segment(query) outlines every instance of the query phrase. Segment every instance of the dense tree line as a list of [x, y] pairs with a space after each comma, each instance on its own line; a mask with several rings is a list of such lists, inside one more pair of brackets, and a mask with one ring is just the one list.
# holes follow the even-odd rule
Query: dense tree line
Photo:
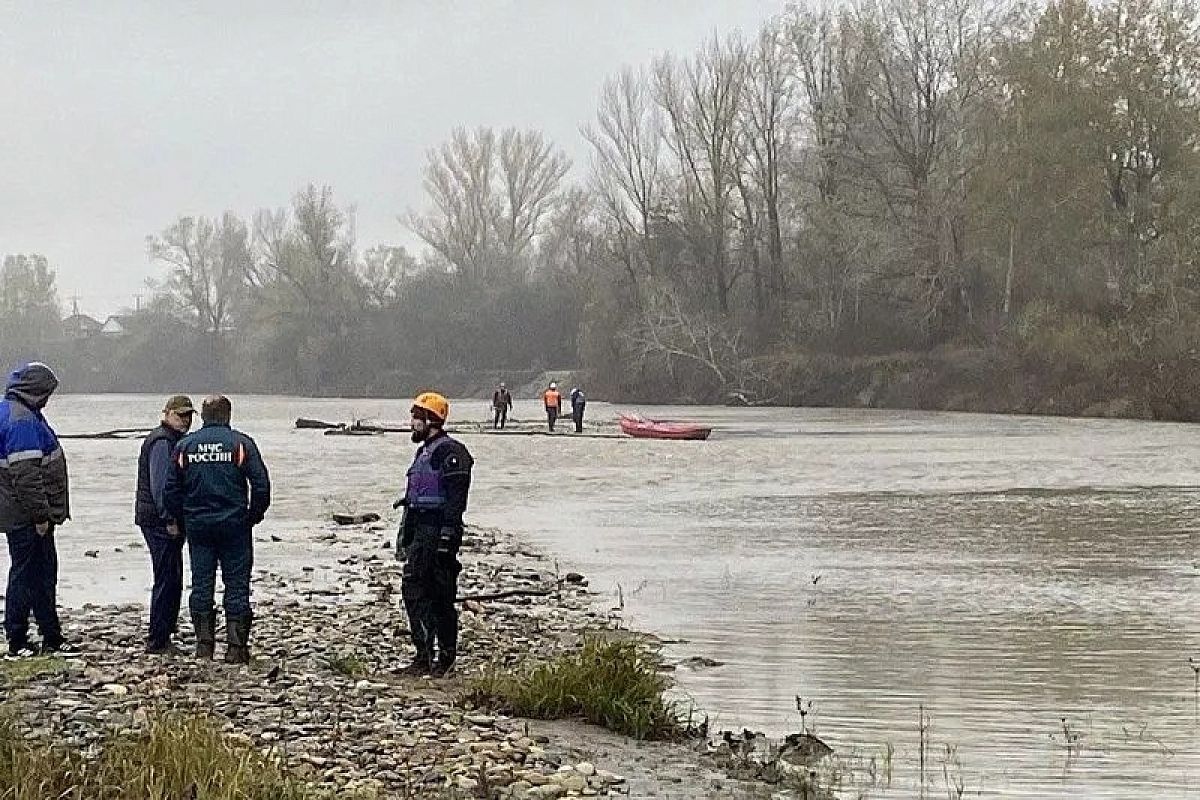
[[[265, 391], [405, 391], [445, 373], [494, 378], [498, 371], [581, 365], [600, 394], [627, 398], [721, 400], [733, 395], [786, 402], [810, 400], [813, 375], [892, 354], [940, 356], [930, 369], [1029, 375], [1033, 391], [1096, 390], [1166, 398], [1157, 416], [1187, 416], [1200, 382], [1194, 362], [1200, 307], [1200, 154], [1197, 150], [1200, 41], [1195, 8], [1173, 0], [1063, 0], [1038, 8], [979, 0], [878, 0], [822, 10], [790, 8], [751, 36], [714, 37], [688, 57], [670, 55], [613, 76], [602, 91], [595, 119], [583, 127], [591, 162], [574, 169], [555, 145], [534, 131], [457, 130], [426, 159], [426, 203], [400, 219], [429, 246], [419, 258], [396, 246], [358, 250], [350, 209], [338, 205], [329, 187], [306, 187], [285, 208], [240, 218], [182, 218], [148, 240], [149, 252], [166, 273], [146, 319], [191, 330], [212, 377]], [[4, 281], [37, 282], [35, 272], [5, 265]], [[945, 353], [987, 352], [966, 368]]]

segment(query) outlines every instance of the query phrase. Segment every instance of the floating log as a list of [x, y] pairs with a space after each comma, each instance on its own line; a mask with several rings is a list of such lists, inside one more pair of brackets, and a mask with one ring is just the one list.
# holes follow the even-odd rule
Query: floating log
[[294, 425], [298, 429], [337, 429], [346, 427], [344, 423], [331, 423], [319, 420], [306, 418], [297, 418]]
[[380, 515], [372, 512], [356, 514], [335, 513], [331, 515], [334, 522], [340, 525], [352, 525], [365, 524], [379, 521], [381, 519]]
[[381, 435], [385, 432], [381, 430], [347, 428], [325, 429], [322, 435], [329, 436], [372, 436]]
[[115, 439], [138, 438], [148, 435], [150, 431], [146, 428], [131, 428], [127, 429], [117, 429], [92, 433], [68, 433], [58, 434], [58, 438], [63, 439]]

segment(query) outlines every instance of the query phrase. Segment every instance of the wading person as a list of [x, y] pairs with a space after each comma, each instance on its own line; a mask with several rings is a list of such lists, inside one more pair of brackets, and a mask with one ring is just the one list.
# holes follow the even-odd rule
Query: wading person
[[504, 429], [509, 413], [513, 407], [513, 399], [504, 382], [501, 382], [493, 395], [492, 401], [494, 412], [494, 418], [493, 429]]
[[548, 389], [544, 391], [542, 397], [546, 412], [548, 421], [548, 427], [550, 432], [554, 432], [556, 422], [561, 413], [562, 397], [555, 382], [550, 382]]
[[54, 535], [55, 529], [70, 517], [68, 467], [56, 435], [41, 412], [58, 386], [57, 378], [47, 365], [36, 362], [23, 365], [11, 373], [0, 408], [0, 528], [5, 532], [10, 560], [5, 602], [5, 630], [10, 658], [37, 656], [39, 649], [28, 640], [29, 618], [31, 611], [41, 636], [40, 652], [75, 656], [79, 649], [64, 640], [56, 606], [58, 560]]
[[405, 674], [443, 676], [453, 667], [457, 652], [458, 616], [455, 603], [458, 577], [461, 567], [457, 557], [463, 534], [463, 514], [467, 506], [473, 460], [466, 448], [442, 430], [449, 413], [448, 401], [440, 394], [429, 392], [417, 396], [411, 409], [412, 440], [420, 445], [408, 473], [405, 493], [399, 504], [405, 507], [397, 551], [398, 557], [406, 557], [402, 575], [402, 595], [416, 652], [413, 661], [402, 670]]
[[571, 391], [569, 397], [571, 405], [572, 417], [575, 427], [576, 433], [582, 433], [583, 429], [583, 422], [586, 405], [586, 397], [583, 391], [578, 387], [574, 387]]
[[163, 410], [161, 424], [151, 432], [143, 442], [138, 463], [135, 523], [141, 530], [151, 557], [153, 577], [146, 652], [156, 654], [170, 652], [172, 636], [176, 631], [183, 587], [183, 560], [184, 526], [168, 511], [164, 501], [164, 490], [173, 465], [172, 456], [176, 445], [186, 435], [192, 424], [194, 410], [190, 397], [177, 395], [168, 399]]
[[250, 580], [253, 561], [252, 528], [262, 521], [271, 501], [269, 476], [254, 440], [231, 427], [231, 403], [225, 396], [206, 397], [201, 407], [202, 429], [183, 438], [175, 447], [172, 467], [164, 490], [166, 510], [172, 518], [183, 523], [189, 549], [192, 581], [189, 608], [197, 639], [196, 657], [209, 660], [214, 656], [216, 623], [214, 604], [216, 573], [219, 565], [223, 582], [227, 648], [224, 660], [228, 663], [248, 664], [252, 616], [250, 601]]

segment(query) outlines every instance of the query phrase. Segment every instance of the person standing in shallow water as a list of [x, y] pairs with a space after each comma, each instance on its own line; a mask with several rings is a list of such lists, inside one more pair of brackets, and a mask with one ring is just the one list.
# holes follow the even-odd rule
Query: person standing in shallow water
[[572, 411], [572, 418], [575, 425], [575, 430], [578, 434], [583, 432], [583, 422], [586, 405], [586, 397], [581, 388], [576, 387], [571, 390], [569, 397]]
[[41, 636], [40, 653], [77, 656], [78, 648], [64, 640], [56, 605], [58, 562], [54, 531], [70, 517], [68, 468], [59, 440], [42, 412], [58, 385], [58, 379], [47, 365], [35, 361], [17, 368], [10, 375], [0, 407], [0, 527], [5, 533], [11, 562], [5, 598], [5, 628], [9, 658], [35, 657], [40, 650], [27, 639], [31, 611]]
[[405, 559], [401, 590], [416, 653], [413, 661], [400, 671], [406, 675], [443, 677], [453, 666], [457, 655], [458, 615], [456, 605], [457, 578], [462, 568], [457, 558], [463, 537], [463, 514], [467, 507], [473, 460], [465, 446], [445, 433], [444, 427], [449, 411], [448, 401], [441, 394], [426, 392], [416, 398], [411, 409], [412, 442], [420, 444], [408, 473], [405, 494], [396, 504], [405, 508], [397, 547], [397, 557]]
[[192, 584], [189, 606], [197, 640], [196, 658], [208, 660], [214, 657], [216, 618], [214, 607], [215, 582], [218, 565], [222, 573], [227, 640], [226, 663], [249, 664], [251, 624], [250, 583], [253, 561], [252, 528], [262, 521], [272, 499], [268, 472], [254, 440], [231, 427], [231, 401], [221, 395], [206, 397], [201, 407], [202, 429], [183, 438], [175, 447], [171, 469], [164, 490], [164, 506], [173, 519], [183, 521], [190, 555]]
[[505, 383], [501, 382], [493, 395], [494, 422], [493, 429], [502, 429], [505, 427], [508, 415], [513, 407], [513, 400], [511, 394], [507, 389]]
[[164, 502], [164, 491], [172, 466], [172, 456], [175, 446], [190, 430], [194, 413], [192, 401], [185, 395], [177, 395], [168, 399], [163, 410], [161, 424], [143, 440], [138, 463], [135, 523], [141, 530], [151, 557], [153, 579], [146, 653], [157, 654], [170, 652], [172, 636], [176, 631], [183, 587], [183, 561], [184, 531], [182, 522], [171, 515]]
[[558, 389], [556, 382], [550, 382], [548, 388], [543, 392], [542, 397], [543, 403], [546, 411], [549, 431], [554, 432], [557, 419], [561, 415], [562, 397], [561, 393]]

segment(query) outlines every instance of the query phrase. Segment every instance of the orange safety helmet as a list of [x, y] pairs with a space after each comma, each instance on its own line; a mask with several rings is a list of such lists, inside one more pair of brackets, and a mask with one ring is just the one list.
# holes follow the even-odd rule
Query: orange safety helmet
[[438, 420], [445, 422], [448, 417], [449, 409], [449, 404], [447, 399], [441, 394], [434, 392], [424, 392], [417, 396], [413, 404], [413, 410], [422, 409], [437, 417]]

